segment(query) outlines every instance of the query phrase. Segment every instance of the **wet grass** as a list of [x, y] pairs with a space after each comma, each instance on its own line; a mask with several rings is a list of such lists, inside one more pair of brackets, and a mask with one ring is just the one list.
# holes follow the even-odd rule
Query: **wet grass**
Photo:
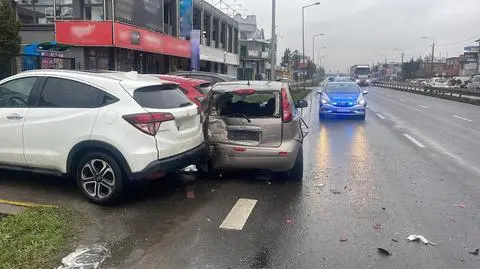
[[29, 208], [22, 213], [17, 215], [5, 216], [0, 219], [0, 268], [5, 269], [15, 269], [20, 268], [24, 269], [37, 268], [56, 268], [60, 263], [62, 256], [65, 252], [71, 240], [73, 231], [72, 226], [72, 214], [65, 210], [57, 208]]
[[292, 91], [292, 96], [295, 101], [301, 100], [305, 99], [305, 98], [308, 94], [312, 92], [312, 90], [294, 90], [296, 91]]

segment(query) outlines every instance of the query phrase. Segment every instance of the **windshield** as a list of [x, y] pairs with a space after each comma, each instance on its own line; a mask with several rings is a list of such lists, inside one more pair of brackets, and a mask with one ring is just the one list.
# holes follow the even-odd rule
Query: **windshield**
[[326, 87], [325, 92], [328, 93], [360, 93], [360, 89], [358, 85], [354, 84], [328, 84]]
[[355, 75], [369, 75], [370, 73], [370, 68], [356, 68], [355, 71]]

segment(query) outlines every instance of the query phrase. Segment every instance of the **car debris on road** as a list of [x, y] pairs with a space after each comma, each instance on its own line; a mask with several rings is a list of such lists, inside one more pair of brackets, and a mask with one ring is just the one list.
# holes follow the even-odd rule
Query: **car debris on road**
[[392, 254], [387, 250], [383, 248], [377, 248], [378, 253], [384, 256], [391, 256]]
[[471, 254], [477, 256], [479, 256], [480, 250], [478, 247], [477, 249], [469, 252]]
[[424, 237], [425, 236], [419, 235], [414, 234], [409, 236], [406, 238], [410, 241], [421, 241], [425, 244], [429, 244], [435, 246], [436, 246], [436, 244], [430, 241]]
[[56, 269], [64, 269], [87, 268], [96, 269], [104, 262], [106, 258], [110, 257], [111, 254], [109, 250], [101, 245], [96, 244], [89, 247], [81, 247], [77, 249], [62, 259], [62, 266], [60, 266]]

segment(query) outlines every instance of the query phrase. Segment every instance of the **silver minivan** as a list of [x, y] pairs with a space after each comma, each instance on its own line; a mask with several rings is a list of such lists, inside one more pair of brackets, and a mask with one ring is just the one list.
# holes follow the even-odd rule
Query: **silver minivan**
[[287, 178], [293, 181], [301, 181], [303, 177], [303, 142], [304, 134], [302, 130], [302, 121], [300, 113], [297, 109], [307, 107], [308, 103], [302, 99], [295, 103], [287, 84], [282, 82], [252, 81], [237, 81], [216, 84], [209, 93], [207, 100], [207, 108], [205, 112], [204, 130], [209, 149], [210, 168], [214, 171], [237, 170], [265, 170], [273, 172], [279, 172]]

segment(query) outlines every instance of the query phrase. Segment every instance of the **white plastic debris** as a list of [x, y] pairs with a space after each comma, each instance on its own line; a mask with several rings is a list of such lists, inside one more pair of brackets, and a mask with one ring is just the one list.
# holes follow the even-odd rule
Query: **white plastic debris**
[[429, 244], [435, 246], [436, 246], [436, 244], [430, 241], [424, 237], [425, 236], [419, 235], [414, 234], [409, 236], [406, 238], [410, 241], [421, 241], [425, 244]]
[[190, 166], [189, 166], [185, 168], [184, 167], [184, 172], [188, 173], [197, 172], [198, 172], [198, 170], [196, 166], [197, 165], [192, 165]]
[[97, 269], [104, 261], [108, 257], [110, 257], [110, 251], [106, 248], [100, 245], [96, 244], [88, 247], [79, 247], [76, 251], [71, 253], [62, 259], [62, 266], [60, 266], [56, 269]]

